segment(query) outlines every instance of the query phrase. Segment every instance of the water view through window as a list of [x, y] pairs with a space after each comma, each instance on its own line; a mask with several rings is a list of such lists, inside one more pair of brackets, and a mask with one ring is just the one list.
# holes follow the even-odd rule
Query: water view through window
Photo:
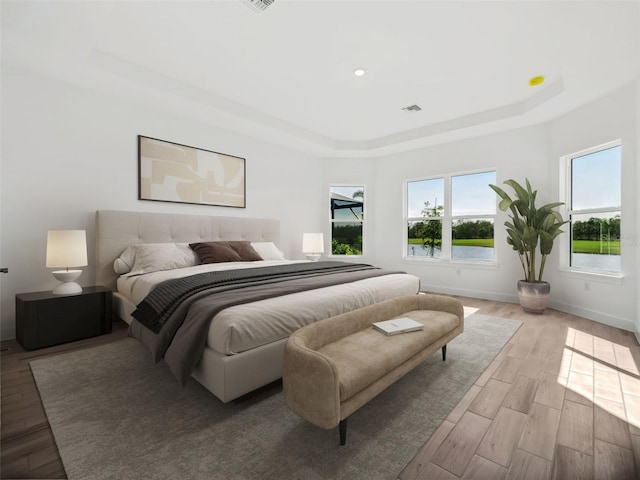
[[591, 271], [616, 273], [621, 272], [621, 251], [620, 247], [621, 221], [621, 146], [618, 141], [614, 146], [607, 146], [577, 155], [570, 159], [571, 179], [571, 187], [569, 203], [570, 208], [569, 217], [570, 222], [571, 248], [570, 266], [574, 268]]
[[453, 176], [451, 180], [452, 230], [452, 258], [458, 260], [467, 260], [490, 261], [495, 260], [494, 242], [494, 223], [496, 212], [496, 196], [488, 185], [496, 182], [496, 171], [486, 172]]
[[488, 185], [495, 182], [495, 171], [449, 176], [407, 182], [407, 257], [448, 258], [456, 260], [483, 261], [495, 261], [494, 236], [494, 227], [496, 211], [496, 202], [495, 195]]

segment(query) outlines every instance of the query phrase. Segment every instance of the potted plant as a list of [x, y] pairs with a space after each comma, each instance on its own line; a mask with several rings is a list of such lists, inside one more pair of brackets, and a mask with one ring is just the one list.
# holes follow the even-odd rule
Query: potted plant
[[[514, 190], [515, 199], [511, 198], [504, 190], [495, 185], [489, 185], [501, 199], [499, 206], [501, 211], [510, 210], [510, 221], [505, 222], [507, 233], [507, 242], [518, 253], [525, 277], [518, 281], [518, 294], [521, 305], [526, 312], [538, 314], [542, 314], [547, 305], [550, 289], [549, 283], [542, 280], [547, 256], [551, 253], [555, 238], [564, 231], [559, 228], [566, 223], [559, 212], [554, 209], [563, 204], [563, 202], [550, 203], [538, 208], [535, 205], [537, 191], [532, 190], [529, 180], [526, 178], [526, 189], [514, 180], [510, 179], [503, 182]], [[540, 254], [538, 261], [537, 255], [538, 249]]]

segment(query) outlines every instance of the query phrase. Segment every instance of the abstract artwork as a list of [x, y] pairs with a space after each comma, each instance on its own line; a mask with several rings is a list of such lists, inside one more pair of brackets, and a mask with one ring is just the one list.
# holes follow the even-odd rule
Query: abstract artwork
[[146, 200], [224, 206], [246, 208], [245, 173], [245, 159], [243, 158], [138, 135], [139, 184], [139, 200]]

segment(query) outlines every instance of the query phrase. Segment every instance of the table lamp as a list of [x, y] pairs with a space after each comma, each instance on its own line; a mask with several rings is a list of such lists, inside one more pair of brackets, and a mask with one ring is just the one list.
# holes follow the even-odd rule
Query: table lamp
[[81, 269], [71, 270], [70, 267], [88, 266], [87, 256], [86, 239], [86, 232], [83, 230], [49, 230], [47, 240], [46, 266], [49, 268], [62, 268], [66, 269], [51, 272], [55, 278], [62, 282], [51, 292], [56, 295], [65, 295], [82, 293], [82, 287], [74, 281], [83, 273]]
[[321, 255], [324, 251], [323, 233], [303, 233], [302, 252], [306, 255], [307, 259], [314, 261], [318, 261]]

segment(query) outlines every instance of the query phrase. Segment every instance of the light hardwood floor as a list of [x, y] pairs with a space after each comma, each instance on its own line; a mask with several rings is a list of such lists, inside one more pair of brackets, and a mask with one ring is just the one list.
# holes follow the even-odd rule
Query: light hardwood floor
[[634, 336], [628, 332], [574, 316], [549, 309], [541, 316], [526, 314], [518, 305], [465, 298], [460, 298], [467, 307], [478, 308], [478, 313], [523, 321], [521, 327], [398, 477], [402, 480], [451, 479], [530, 479], [540, 480], [603, 479], [640, 480], [640, 347]]
[[[459, 297], [464, 304], [482, 314], [522, 320], [521, 327], [399, 476], [399, 480], [456, 479], [594, 479], [640, 479], [640, 346], [629, 332], [549, 309], [541, 316], [525, 314], [518, 305]], [[1, 361], [1, 478], [66, 478], [65, 473], [28, 364], [31, 360], [120, 340], [125, 336], [126, 326], [119, 321], [111, 334], [25, 353], [15, 341], [2, 342], [3, 351]]]

